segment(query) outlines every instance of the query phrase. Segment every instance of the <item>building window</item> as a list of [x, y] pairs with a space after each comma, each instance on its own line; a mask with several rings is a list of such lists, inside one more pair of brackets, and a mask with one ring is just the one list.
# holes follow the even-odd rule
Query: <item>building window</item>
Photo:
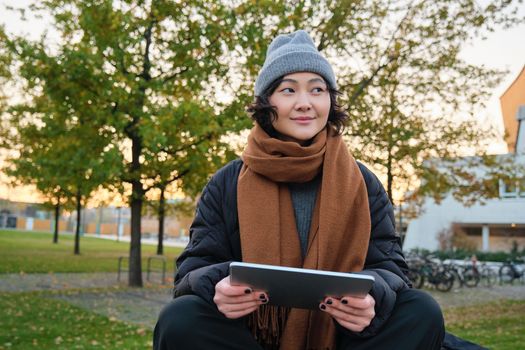
[[525, 179], [513, 180], [503, 180], [499, 179], [499, 192], [500, 198], [519, 198], [517, 197], [525, 198]]

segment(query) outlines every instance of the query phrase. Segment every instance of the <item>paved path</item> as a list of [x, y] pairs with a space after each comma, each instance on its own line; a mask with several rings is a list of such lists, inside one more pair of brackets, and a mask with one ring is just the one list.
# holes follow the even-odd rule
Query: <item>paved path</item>
[[[166, 237], [168, 238], [164, 238], [163, 243], [164, 246], [176, 247], [180, 247], [182, 248], [186, 247], [189, 241], [189, 237], [185, 237], [181, 238], [180, 237], [176, 238]], [[87, 233], [82, 236], [102, 239], [111, 240], [117, 240], [126, 242], [130, 242], [130, 236], [126, 236], [118, 237], [116, 235], [98, 234], [87, 234]], [[141, 244], [156, 245], [158, 244], [158, 238], [150, 238], [142, 236], [141, 239]]]
[[502, 286], [496, 285], [490, 288], [485, 287], [467, 288], [458, 288], [445, 293], [431, 290], [430, 292], [438, 302], [442, 308], [473, 305], [480, 303], [496, 301], [502, 299], [508, 299], [525, 300], [525, 284], [517, 283], [514, 285], [506, 285]]
[[119, 286], [120, 285], [125, 286], [125, 281], [127, 274], [122, 276], [123, 281], [120, 284], [117, 280], [117, 273], [56, 273], [34, 274], [0, 274], [0, 292], [18, 292], [31, 291], [54, 290], [63, 290], [81, 288], [93, 288]]
[[[56, 274], [8, 274], [0, 275], [0, 292], [19, 292], [61, 290], [65, 293], [55, 293], [49, 297], [61, 299], [85, 309], [116, 319], [132, 323], [149, 328], [153, 328], [158, 315], [163, 306], [171, 300], [171, 285], [161, 286], [151, 286], [144, 288], [126, 288], [126, 281], [117, 282], [117, 273], [58, 273]], [[443, 308], [471, 305], [487, 301], [494, 301], [500, 299], [525, 299], [525, 285], [521, 284], [497, 286], [490, 288], [459, 288], [447, 293], [430, 291]], [[93, 290], [93, 288], [105, 288], [102, 290]]]
[[[0, 293], [5, 292], [58, 291], [64, 291], [64, 293], [55, 293], [48, 297], [65, 300], [72, 304], [99, 314], [107, 316], [112, 319], [117, 319], [143, 326], [152, 328], [162, 307], [172, 299], [172, 281], [163, 286], [148, 284], [144, 275], [145, 288], [127, 288], [127, 274], [123, 274], [121, 282], [117, 281], [117, 273], [49, 273], [47, 274], [0, 274]], [[160, 281], [160, 274], [152, 274], [150, 279]]]

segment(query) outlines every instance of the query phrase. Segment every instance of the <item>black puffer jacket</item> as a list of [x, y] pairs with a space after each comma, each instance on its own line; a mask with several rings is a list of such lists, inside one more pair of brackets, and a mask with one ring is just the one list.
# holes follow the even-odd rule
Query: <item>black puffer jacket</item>
[[[242, 161], [238, 159], [229, 163], [214, 175], [205, 188], [197, 207], [195, 218], [190, 229], [190, 242], [177, 261], [178, 271], [176, 275], [174, 297], [188, 294], [195, 294], [212, 303], [215, 292], [215, 284], [228, 275], [229, 264], [233, 261], [242, 261], [237, 208], [237, 185], [238, 175], [242, 166]], [[391, 314], [396, 298], [396, 292], [407, 287], [409, 282], [405, 274], [408, 269], [401, 250], [399, 238], [395, 233], [393, 209], [384, 189], [375, 175], [363, 165], [358, 163], [367, 187], [371, 218], [371, 238], [363, 272], [374, 276], [376, 281], [371, 293], [376, 302], [375, 310], [376, 315], [370, 326], [360, 333], [352, 333], [341, 327], [339, 329], [359, 337], [373, 336]]]

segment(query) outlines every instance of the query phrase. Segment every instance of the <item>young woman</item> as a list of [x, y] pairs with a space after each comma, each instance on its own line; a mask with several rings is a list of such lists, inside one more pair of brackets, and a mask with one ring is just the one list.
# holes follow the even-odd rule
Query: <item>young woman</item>
[[[425, 293], [412, 289], [405, 274], [407, 268], [395, 230], [392, 206], [380, 182], [368, 169], [353, 159], [341, 137], [347, 115], [337, 104], [336, 80], [331, 65], [317, 50], [312, 40], [304, 30], [278, 36], [268, 48], [266, 60], [255, 84], [255, 103], [248, 108], [255, 122], [242, 157], [230, 163], [216, 173], [203, 191], [190, 232], [190, 243], [177, 261], [178, 269], [175, 284], [175, 299], [161, 312], [154, 334], [154, 349], [392, 349], [440, 349], [444, 334], [443, 318], [438, 304]], [[242, 286], [231, 286], [228, 270], [231, 261], [239, 261], [345, 272], [362, 272], [376, 277], [371, 293], [363, 299], [346, 296], [340, 299], [328, 297], [319, 306], [319, 310], [287, 309], [267, 305], [271, 295]]]

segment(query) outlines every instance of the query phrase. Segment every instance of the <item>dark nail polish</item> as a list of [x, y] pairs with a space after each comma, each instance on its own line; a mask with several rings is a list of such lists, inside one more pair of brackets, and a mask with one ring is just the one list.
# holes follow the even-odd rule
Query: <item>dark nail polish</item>
[[269, 301], [267, 299], [263, 299], [260, 301], [264, 304], [265, 304]]
[[247, 288], [247, 290], [246, 288], [244, 292], [246, 293], [244, 294], [250, 294], [252, 292], [251, 289]]
[[343, 305], [344, 303], [345, 305], [349, 303], [348, 302], [346, 299], [344, 299], [341, 301]]
[[320, 307], [321, 310], [325, 310], [326, 308], [327, 307], [323, 304], [321, 304]]
[[261, 300], [266, 299], [266, 296], [264, 294], [260, 294], [259, 297]]
[[327, 303], [325, 304], [332, 305], [332, 303], [333, 303], [331, 299], [329, 299], [325, 302]]

